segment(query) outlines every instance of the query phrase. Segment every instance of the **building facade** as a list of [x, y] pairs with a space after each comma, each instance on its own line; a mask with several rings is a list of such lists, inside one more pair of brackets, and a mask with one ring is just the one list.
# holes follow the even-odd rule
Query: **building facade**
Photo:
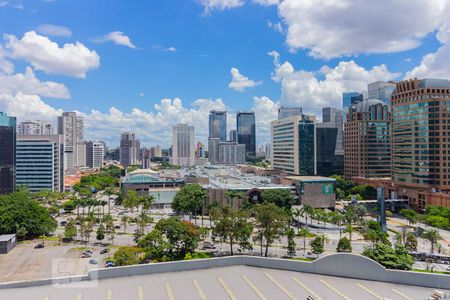
[[278, 120], [283, 119], [287, 117], [298, 116], [302, 116], [302, 108], [300, 107], [291, 107], [289, 108], [285, 107], [281, 106], [283, 107], [278, 108]]
[[256, 133], [255, 116], [254, 112], [237, 112], [237, 144], [245, 144], [246, 160], [251, 160], [256, 158]]
[[64, 136], [64, 163], [65, 171], [68, 175], [74, 173], [75, 169], [78, 165], [78, 157], [77, 144], [84, 141], [84, 119], [76, 114], [76, 112], [64, 112], [62, 116], [58, 118], [58, 134], [59, 134]]
[[229, 135], [229, 141], [233, 142], [237, 142], [237, 131], [235, 130], [230, 130]]
[[348, 180], [356, 177], [371, 178], [383, 178], [391, 176], [391, 114], [389, 106], [380, 100], [374, 99], [369, 99], [351, 106], [347, 115], [347, 122], [345, 123], [344, 140], [345, 149], [344, 168], [344, 175]]
[[223, 141], [226, 141], [227, 135], [227, 112], [225, 111], [221, 111], [211, 110], [209, 116], [209, 138], [220, 138], [222, 142]]
[[102, 143], [94, 141], [89, 141], [86, 146], [86, 150], [87, 166], [91, 168], [101, 168], [103, 165], [105, 152], [104, 154], [104, 147]]
[[52, 135], [53, 133], [53, 126], [49, 123], [44, 121], [38, 120], [29, 120], [31, 121], [26, 121], [22, 122], [18, 125], [17, 132], [18, 135]]
[[393, 92], [396, 87], [396, 83], [391, 81], [387, 82], [379, 81], [377, 81], [372, 83], [368, 84], [368, 98], [371, 99], [378, 99], [385, 103], [389, 105], [391, 105], [391, 96]]
[[219, 162], [219, 146], [221, 142], [222, 141], [218, 138], [209, 138], [208, 141], [208, 159], [209, 163], [214, 164], [220, 163]]
[[131, 165], [135, 165], [137, 162], [137, 147], [135, 134], [131, 132], [125, 132], [121, 134], [121, 136], [119, 153], [120, 157], [120, 161], [121, 165], [125, 167]]
[[64, 192], [64, 137], [61, 135], [20, 135], [17, 137], [16, 160], [16, 182], [17, 186], [23, 186], [32, 192], [37, 192], [43, 190], [47, 190], [55, 192]]
[[334, 175], [343, 174], [344, 166], [344, 156], [343, 151], [338, 152], [336, 150], [338, 142], [338, 129], [332, 123], [329, 122], [325, 123], [316, 123], [316, 135], [317, 151], [316, 155], [317, 159], [317, 175], [322, 176], [329, 176]]
[[83, 168], [87, 166], [87, 142], [83, 141], [78, 143], [77, 144], [77, 165], [75, 165], [79, 168]]
[[16, 161], [16, 117], [10, 117], [4, 112], [0, 112], [0, 194], [6, 194], [15, 191], [16, 183], [15, 177]]
[[195, 162], [195, 134], [194, 127], [186, 124], [179, 124], [173, 127], [173, 143], [172, 164], [184, 167], [194, 166]]
[[344, 111], [345, 112], [346, 112], [348, 108], [349, 108], [351, 104], [355, 104], [353, 103], [352, 102], [352, 97], [355, 97], [361, 94], [357, 92], [347, 92], [342, 94], [342, 107]]
[[327, 124], [326, 127], [333, 127], [337, 128], [336, 145], [335, 149], [336, 155], [344, 155], [344, 138], [343, 134], [344, 126], [344, 112], [338, 109], [329, 107], [324, 107], [326, 108], [322, 108], [322, 122]]
[[219, 147], [218, 163], [223, 164], [241, 164], [245, 163], [245, 145], [232, 142], [220, 142], [218, 149]]

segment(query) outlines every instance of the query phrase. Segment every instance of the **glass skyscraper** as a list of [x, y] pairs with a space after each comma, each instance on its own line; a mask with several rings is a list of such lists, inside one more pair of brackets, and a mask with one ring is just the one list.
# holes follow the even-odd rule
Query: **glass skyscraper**
[[356, 92], [345, 92], [347, 93], [343, 93], [343, 99], [342, 106], [345, 112], [349, 108], [352, 103], [352, 97], [356, 97], [360, 95], [360, 93]]
[[237, 140], [238, 144], [245, 144], [246, 160], [250, 160], [256, 158], [256, 135], [255, 116], [254, 112], [237, 112]]
[[15, 190], [15, 172], [16, 154], [15, 150], [16, 146], [16, 117], [9, 117], [5, 112], [0, 112], [0, 194], [4, 194], [12, 192]]
[[218, 111], [212, 110], [209, 115], [209, 138], [220, 138], [221, 141], [226, 141], [227, 137], [227, 115], [226, 111]]

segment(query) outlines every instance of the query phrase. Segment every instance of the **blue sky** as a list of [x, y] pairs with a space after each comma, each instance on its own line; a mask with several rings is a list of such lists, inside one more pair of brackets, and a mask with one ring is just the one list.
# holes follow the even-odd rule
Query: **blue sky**
[[[170, 127], [181, 121], [196, 125], [198, 140], [206, 140], [206, 115], [209, 108], [226, 108], [229, 112], [229, 131], [234, 126], [234, 112], [241, 110], [254, 110], [257, 114], [259, 143], [268, 142], [270, 121], [274, 119], [278, 105], [301, 106], [308, 112], [320, 115], [321, 106], [340, 106], [340, 94], [345, 91], [363, 90], [370, 80], [397, 80], [414, 76], [448, 76], [448, 68], [436, 62], [436, 57], [449, 57], [446, 41], [449, 30], [445, 16], [446, 0], [434, 0], [427, 8], [435, 12], [414, 22], [414, 14], [423, 15], [423, 1], [398, 1], [411, 6], [408, 16], [400, 16], [388, 11], [398, 9], [388, 0], [380, 1], [378, 10], [361, 0], [343, 1], [347, 6], [343, 8], [338, 2], [317, 0], [319, 10], [307, 5], [310, 0], [244, 0], [88, 1], [42, 0], [14, 1], [0, 2], [0, 33], [5, 37], [0, 43], [0, 85], [5, 81], [8, 88], [0, 89], [0, 109], [18, 116], [19, 120], [35, 118], [54, 120], [61, 110], [77, 110], [86, 117], [87, 138], [106, 140], [110, 145], [118, 144], [120, 131], [129, 130], [136, 131], [146, 145], [159, 144], [170, 146]], [[28, 69], [38, 81], [34, 90], [23, 80], [16, 79]], [[236, 88], [230, 88], [232, 67], [242, 77]], [[81, 43], [73, 52], [63, 51], [64, 44], [74, 44]], [[52, 42], [58, 45], [52, 52], [49, 48]], [[65, 62], [65, 55], [72, 57], [73, 62]], [[48, 86], [48, 82], [59, 84], [56, 88]], [[425, 60], [426, 55], [434, 55], [433, 59]], [[368, 15], [358, 16], [359, 10]], [[43, 93], [42, 84], [48, 89]]]

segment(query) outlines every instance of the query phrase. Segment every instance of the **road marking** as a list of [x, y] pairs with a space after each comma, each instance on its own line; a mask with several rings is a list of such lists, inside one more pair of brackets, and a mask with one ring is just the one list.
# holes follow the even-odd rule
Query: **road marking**
[[144, 300], [144, 291], [142, 286], [138, 286], [137, 288], [138, 292], [138, 300]]
[[82, 293], [81, 293], [77, 294], [77, 295], [75, 299], [77, 300], [81, 300], [82, 298]]
[[250, 280], [250, 279], [245, 276], [246, 275], [241, 275], [241, 276], [244, 280], [258, 296], [261, 300], [267, 300], [267, 299], [258, 289]]
[[264, 274], [277, 286], [292, 300], [297, 300], [297, 298], [288, 290], [282, 285], [273, 277], [269, 273], [265, 272]]
[[342, 293], [330, 284], [324, 280], [322, 279], [321, 278], [320, 282], [327, 286], [330, 289], [342, 298], [346, 300], [351, 300], [351, 299]]
[[171, 287], [169, 283], [166, 283], [165, 286], [167, 295], [169, 300], [174, 300], [175, 298]]
[[405, 299], [409, 300], [413, 300], [413, 298], [411, 298], [408, 296], [397, 290], [393, 289], [392, 290], [393, 292], [402, 297]]
[[319, 296], [311, 289], [303, 283], [297, 278], [296, 277], [292, 277], [292, 280], [302, 287], [304, 289], [312, 296], [317, 300], [321, 300], [323, 299]]
[[218, 280], [228, 295], [231, 300], [237, 300], [237, 298], [236, 298], [231, 290], [228, 286], [223, 279], [224, 278], [219, 277]]
[[199, 280], [193, 280], [193, 283], [195, 287], [196, 288], [198, 293], [201, 300], [206, 300], [207, 298], [203, 290], [198, 281]]
[[380, 300], [383, 300], [384, 298], [368, 288], [363, 285], [358, 283], [357, 286], [364, 290], [370, 294], [374, 297]]
[[106, 293], [106, 300], [112, 300], [112, 290], [108, 289]]

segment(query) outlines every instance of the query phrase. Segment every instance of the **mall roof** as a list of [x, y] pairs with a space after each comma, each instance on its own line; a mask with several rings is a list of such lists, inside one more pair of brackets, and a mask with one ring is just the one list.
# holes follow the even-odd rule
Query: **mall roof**
[[287, 176], [286, 179], [299, 181], [304, 182], [336, 182], [336, 179], [328, 177], [316, 176]]

